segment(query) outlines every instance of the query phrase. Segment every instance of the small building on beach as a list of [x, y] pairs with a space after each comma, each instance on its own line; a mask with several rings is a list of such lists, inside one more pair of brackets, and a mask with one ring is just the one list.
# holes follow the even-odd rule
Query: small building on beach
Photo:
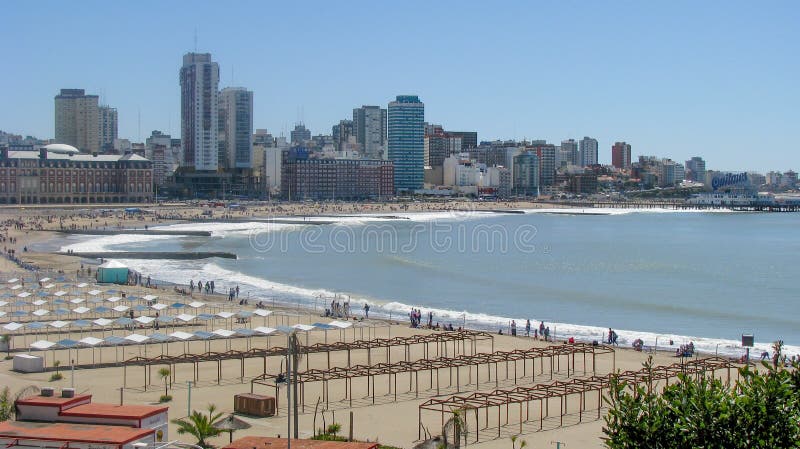
[[129, 272], [129, 268], [123, 264], [119, 262], [111, 260], [100, 265], [96, 271], [97, 281], [101, 283], [106, 283], [127, 284]]

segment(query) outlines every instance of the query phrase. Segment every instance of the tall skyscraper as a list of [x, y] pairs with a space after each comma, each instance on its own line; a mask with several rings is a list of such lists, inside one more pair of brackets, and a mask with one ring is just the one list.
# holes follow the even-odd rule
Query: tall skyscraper
[[706, 168], [706, 162], [700, 157], [695, 156], [685, 162], [685, 167], [686, 171], [687, 179], [698, 182], [705, 182]]
[[395, 191], [422, 189], [424, 181], [424, 105], [417, 96], [407, 95], [396, 96], [396, 101], [390, 102], [388, 106], [388, 159], [394, 162]]
[[619, 169], [626, 169], [630, 168], [631, 164], [631, 145], [624, 142], [616, 142], [612, 147], [612, 166]]
[[100, 150], [100, 123], [99, 99], [98, 95], [86, 95], [84, 89], [61, 89], [60, 94], [55, 97], [55, 142], [71, 145], [84, 152], [97, 154]]
[[347, 146], [350, 139], [354, 134], [353, 121], [349, 120], [340, 120], [340, 122], [332, 127], [332, 135], [337, 151], [343, 151]]
[[556, 161], [556, 145], [544, 143], [544, 141], [534, 141], [533, 145], [526, 147], [528, 149], [535, 152], [538, 158], [539, 170], [539, 177], [538, 179], [540, 187], [555, 185]]
[[356, 142], [360, 145], [362, 154], [364, 157], [372, 159], [386, 159], [387, 127], [387, 110], [383, 109], [378, 106], [363, 106], [360, 108], [353, 109], [353, 132], [356, 137]]
[[100, 148], [103, 153], [112, 153], [114, 150], [114, 140], [118, 138], [118, 117], [116, 108], [114, 108], [107, 106], [99, 106], [99, 130]]
[[564, 162], [564, 165], [579, 165], [579, 149], [578, 142], [573, 139], [569, 139], [561, 142], [562, 162]]
[[589, 166], [598, 164], [598, 140], [589, 137], [585, 137], [579, 141], [580, 165], [583, 166]]
[[224, 115], [225, 119], [224, 127], [225, 143], [225, 167], [233, 169], [248, 169], [253, 168], [253, 147], [252, 143], [253, 121], [253, 92], [241, 87], [229, 87], [222, 90], [220, 94], [220, 109], [225, 111]]
[[218, 100], [219, 66], [216, 62], [212, 62], [210, 53], [188, 53], [183, 56], [183, 65], [180, 70], [181, 100], [181, 134], [184, 151], [183, 165], [193, 168], [198, 171], [216, 171], [218, 167], [218, 135], [219, 105]]
[[513, 157], [513, 191], [515, 195], [537, 196], [539, 192], [540, 182], [540, 168], [539, 159], [535, 151], [525, 151]]
[[290, 133], [290, 144], [299, 146], [302, 145], [311, 140], [311, 131], [306, 128], [303, 123], [299, 123], [295, 125], [295, 127]]

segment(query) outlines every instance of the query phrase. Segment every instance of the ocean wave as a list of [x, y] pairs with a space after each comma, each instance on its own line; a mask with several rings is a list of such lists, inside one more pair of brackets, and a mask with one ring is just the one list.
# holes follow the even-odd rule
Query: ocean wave
[[61, 247], [60, 251], [65, 252], [69, 250], [76, 252], [120, 252], [125, 250], [110, 248], [117, 245], [122, 245], [147, 242], [158, 240], [165, 240], [173, 238], [173, 236], [157, 235], [117, 234], [119, 235], [105, 236], [83, 240], [79, 242], [67, 244]]

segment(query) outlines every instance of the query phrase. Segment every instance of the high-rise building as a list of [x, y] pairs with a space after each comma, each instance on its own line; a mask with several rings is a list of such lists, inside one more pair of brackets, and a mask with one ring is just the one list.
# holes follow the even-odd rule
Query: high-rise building
[[460, 137], [454, 137], [438, 128], [433, 134], [429, 134], [424, 137], [424, 144], [425, 166], [436, 167], [442, 167], [445, 159], [451, 155], [461, 153], [462, 145], [462, 141]]
[[461, 151], [466, 151], [478, 147], [478, 141], [477, 132], [457, 131], [446, 131], [452, 137], [457, 137], [461, 139]]
[[561, 161], [563, 165], [580, 165], [579, 154], [579, 149], [578, 142], [573, 139], [569, 139], [561, 142], [561, 155], [562, 153]]
[[631, 145], [624, 142], [616, 142], [612, 147], [612, 166], [619, 169], [629, 169], [631, 165]]
[[363, 106], [360, 108], [353, 109], [353, 132], [356, 137], [356, 142], [360, 145], [362, 154], [367, 158], [378, 159], [386, 159], [387, 131], [387, 110], [383, 109], [378, 106]]
[[538, 158], [539, 172], [538, 184], [540, 187], [551, 186], [555, 184], [556, 162], [556, 147], [552, 144], [548, 144], [543, 141], [533, 141], [535, 142], [531, 145], [525, 148], [534, 152], [535, 152]]
[[114, 140], [118, 138], [118, 118], [117, 109], [107, 106], [99, 106], [99, 124], [100, 128], [99, 132], [100, 146], [100, 150], [104, 153], [112, 153], [114, 150]]
[[307, 142], [311, 140], [311, 131], [307, 129], [303, 123], [297, 123], [294, 128], [290, 133], [290, 144], [298, 146], [303, 145]]
[[312, 153], [303, 147], [282, 151], [281, 172], [281, 196], [288, 200], [355, 200], [387, 198], [393, 195], [393, 165], [391, 161], [364, 159], [347, 159], [325, 158], [318, 153]]
[[585, 167], [598, 164], [598, 142], [595, 138], [585, 137], [579, 141], [580, 165]]
[[253, 92], [241, 87], [229, 87], [222, 90], [220, 94], [220, 110], [224, 110], [225, 160], [225, 167], [232, 169], [248, 169], [253, 168], [253, 147], [252, 143], [253, 121]]
[[99, 97], [95, 95], [86, 95], [84, 89], [61, 89], [60, 94], [55, 96], [55, 142], [71, 145], [86, 153], [100, 153], [100, 129], [101, 125], [100, 118]]
[[539, 192], [540, 182], [539, 176], [540, 172], [539, 159], [536, 153], [532, 151], [526, 151], [513, 157], [513, 176], [512, 180], [513, 186], [513, 193], [516, 195], [537, 196]]
[[395, 191], [406, 191], [419, 189], [423, 188], [424, 174], [424, 105], [417, 96], [409, 95], [396, 96], [396, 101], [390, 102], [388, 106], [388, 159], [394, 162]]
[[179, 74], [181, 89], [181, 137], [184, 153], [183, 164], [198, 171], [216, 171], [218, 167], [218, 136], [219, 104], [218, 95], [219, 73], [219, 65], [211, 60], [211, 53], [188, 53], [183, 56], [183, 65]]
[[332, 135], [337, 151], [341, 151], [345, 150], [351, 137], [354, 137], [354, 124], [352, 120], [340, 120], [340, 122], [332, 127]]
[[687, 179], [697, 182], [705, 182], [706, 165], [705, 161], [700, 157], [695, 156], [685, 162], [685, 168]]

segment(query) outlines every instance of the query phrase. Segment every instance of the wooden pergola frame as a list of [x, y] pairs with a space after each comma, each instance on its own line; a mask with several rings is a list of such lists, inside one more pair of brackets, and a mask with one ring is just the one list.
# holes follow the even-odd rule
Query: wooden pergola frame
[[[523, 424], [530, 421], [530, 403], [539, 401], [539, 430], [543, 430], [543, 420], [550, 415], [550, 400], [558, 398], [560, 402], [560, 419], [559, 426], [563, 426], [563, 417], [568, 414], [568, 398], [572, 395], [579, 395], [578, 422], [582, 422], [584, 413], [587, 409], [587, 394], [597, 391], [597, 419], [600, 419], [603, 402], [603, 391], [608, 389], [614, 376], [631, 388], [642, 383], [665, 381], [668, 386], [671, 379], [676, 378], [681, 374], [699, 377], [709, 373], [716, 375], [717, 370], [727, 369], [727, 384], [731, 379], [731, 370], [736, 364], [719, 356], [699, 359], [685, 360], [674, 364], [617, 373], [555, 382], [530, 386], [519, 386], [508, 389], [499, 389], [489, 392], [478, 392], [467, 395], [455, 395], [445, 398], [433, 398], [422, 403], [419, 407], [418, 438], [422, 439], [423, 421], [423, 410], [439, 412], [443, 426], [447, 416], [456, 411], [475, 411], [475, 441], [478, 442], [480, 432], [479, 421], [480, 411], [484, 410], [484, 430], [489, 429], [489, 415], [492, 408], [497, 408], [497, 437], [500, 437], [501, 428], [510, 425], [510, 409], [514, 404], [519, 406], [519, 433], [523, 432]], [[501, 421], [503, 408], [505, 411], [505, 424]]]

